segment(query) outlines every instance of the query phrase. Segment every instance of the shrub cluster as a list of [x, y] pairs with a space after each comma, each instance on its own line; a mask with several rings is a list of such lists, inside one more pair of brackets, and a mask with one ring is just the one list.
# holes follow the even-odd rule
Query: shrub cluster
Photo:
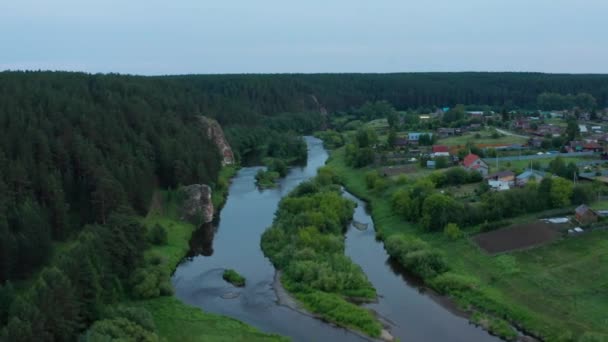
[[393, 235], [386, 239], [385, 245], [387, 252], [411, 272], [423, 279], [430, 279], [447, 271], [448, 266], [442, 254], [438, 251], [432, 248], [425, 242], [416, 238], [407, 238], [402, 235]]

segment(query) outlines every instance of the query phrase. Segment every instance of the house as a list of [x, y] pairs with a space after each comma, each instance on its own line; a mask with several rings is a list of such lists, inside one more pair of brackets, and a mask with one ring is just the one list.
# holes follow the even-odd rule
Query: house
[[430, 169], [435, 169], [436, 167], [436, 162], [432, 160], [428, 160], [426, 163], [427, 168]]
[[397, 139], [396, 137], [394, 144], [395, 148], [400, 148], [402, 149], [407, 147], [409, 142], [407, 138], [399, 137]]
[[552, 136], [560, 136], [564, 130], [560, 127], [555, 125], [547, 124], [541, 124], [543, 125], [539, 125], [535, 133], [536, 135], [541, 136], [551, 135]]
[[515, 120], [513, 123], [513, 127], [517, 129], [523, 130], [527, 130], [530, 129], [530, 120], [526, 118], [522, 118], [522, 119]]
[[598, 221], [598, 214], [593, 210], [584, 204], [582, 204], [575, 209], [575, 214], [576, 220], [580, 222], [582, 224], [588, 224], [593, 223]]
[[588, 142], [583, 145], [583, 151], [588, 151], [599, 152], [603, 150], [601, 145], [599, 143], [595, 142]]
[[489, 181], [496, 181], [505, 182], [511, 185], [513, 185], [515, 180], [515, 175], [516, 174], [511, 171], [501, 171], [489, 175], [485, 178]]
[[598, 142], [594, 141], [587, 140], [585, 141], [572, 141], [570, 142], [568, 148], [567, 146], [568, 151], [573, 152], [601, 152], [603, 149], [601, 145]]
[[588, 130], [586, 125], [580, 124], [581, 125], [577, 125], [579, 126], [579, 130], [581, 134], [588, 133]]
[[444, 156], [446, 157], [450, 156], [449, 150], [448, 146], [442, 145], [433, 145], [432, 150], [432, 157], [437, 157]]
[[440, 128], [437, 130], [437, 134], [442, 138], [446, 138], [447, 137], [456, 135], [456, 129], [454, 128]]
[[474, 170], [480, 172], [483, 177], [487, 176], [489, 169], [488, 165], [478, 156], [474, 154], [471, 153], [465, 157], [463, 161], [463, 164], [464, 168], [470, 171]]
[[498, 180], [488, 180], [488, 184], [492, 190], [498, 191], [502, 191], [509, 190], [511, 185], [507, 182]]
[[525, 171], [521, 174], [516, 177], [515, 180], [516, 185], [521, 187], [522, 186], [526, 185], [528, 182], [533, 181], [540, 182], [546, 175], [546, 173], [536, 170], [530, 169]]
[[580, 120], [587, 121], [591, 120], [591, 114], [589, 112], [585, 112], [580, 114], [579, 115], [578, 119]]
[[532, 137], [528, 142], [529, 145], [536, 148], [541, 148], [543, 141], [543, 139], [539, 137]]
[[432, 137], [432, 133], [427, 133], [411, 132], [413, 133], [408, 133], [408, 135], [407, 139], [410, 145], [418, 145], [419, 143], [420, 137], [423, 135], [427, 135], [430, 137]]
[[583, 147], [585, 143], [582, 141], [570, 141], [569, 143], [568, 150], [571, 152], [581, 152], [583, 151]]
[[484, 114], [484, 112], [482, 111], [469, 111], [467, 112], [471, 118], [482, 118]]
[[426, 133], [414, 132], [410, 132], [412, 133], [408, 133], [408, 140], [411, 141], [417, 141], [421, 138], [419, 137], [426, 134], [430, 137], [432, 137], [433, 134], [431, 133]]
[[481, 130], [482, 126], [483, 125], [476, 123], [472, 123], [474, 124], [470, 124], [468, 128], [471, 131], [477, 131]]

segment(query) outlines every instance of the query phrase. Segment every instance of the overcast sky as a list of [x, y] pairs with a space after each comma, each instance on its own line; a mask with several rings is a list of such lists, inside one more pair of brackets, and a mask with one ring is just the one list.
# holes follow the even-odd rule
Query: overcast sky
[[358, 72], [461, 71], [528, 71], [582, 73], [608, 73], [608, 0], [299, 0], [164, 0], [0, 0], [0, 69], [40, 69], [130, 73], [150, 75], [196, 73]]

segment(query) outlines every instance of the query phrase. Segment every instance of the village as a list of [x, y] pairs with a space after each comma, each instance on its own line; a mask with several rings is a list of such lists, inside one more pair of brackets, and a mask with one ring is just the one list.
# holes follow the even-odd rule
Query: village
[[[411, 119], [412, 113], [400, 113], [393, 117], [375, 119], [363, 124], [359, 129], [367, 130], [375, 142], [373, 146], [373, 160], [370, 167], [382, 177], [392, 180], [430, 178], [437, 184], [440, 191], [464, 203], [476, 204], [484, 192], [506, 192], [524, 188], [529, 184], [541, 184], [544, 179], [566, 179], [572, 188], [584, 183], [588, 193], [584, 202], [535, 215], [523, 215], [498, 224], [491, 230], [478, 235], [473, 239], [482, 249], [491, 254], [500, 253], [543, 245], [561, 237], [576, 236], [590, 229], [603, 228], [602, 219], [608, 215], [608, 193], [603, 184], [608, 183], [608, 165], [605, 147], [608, 143], [608, 112], [602, 111], [593, 113], [577, 111], [545, 111], [497, 113], [490, 111], [465, 110], [462, 106], [458, 108], [441, 108], [430, 114], [415, 114], [415, 120]], [[444, 181], [459, 169], [468, 172], [467, 181]]]

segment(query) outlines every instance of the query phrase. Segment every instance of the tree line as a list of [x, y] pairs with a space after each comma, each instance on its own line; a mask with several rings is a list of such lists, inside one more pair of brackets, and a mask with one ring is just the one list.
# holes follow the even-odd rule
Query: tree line
[[[462, 226], [471, 226], [504, 220], [524, 214], [559, 208], [591, 202], [595, 195], [594, 184], [575, 184], [569, 180], [548, 175], [538, 182], [532, 181], [521, 188], [517, 188], [506, 191], [494, 191], [482, 190], [477, 202], [463, 202], [447, 194], [440, 193], [435, 188], [439, 185], [433, 181], [441, 178], [440, 186], [448, 183], [449, 176], [421, 178], [413, 183], [396, 191], [392, 195], [392, 201], [393, 211], [407, 221], [419, 223], [423, 228], [433, 231], [443, 231], [449, 223], [453, 223]], [[562, 172], [569, 172], [566, 168]], [[463, 177], [462, 182], [466, 181]]]

